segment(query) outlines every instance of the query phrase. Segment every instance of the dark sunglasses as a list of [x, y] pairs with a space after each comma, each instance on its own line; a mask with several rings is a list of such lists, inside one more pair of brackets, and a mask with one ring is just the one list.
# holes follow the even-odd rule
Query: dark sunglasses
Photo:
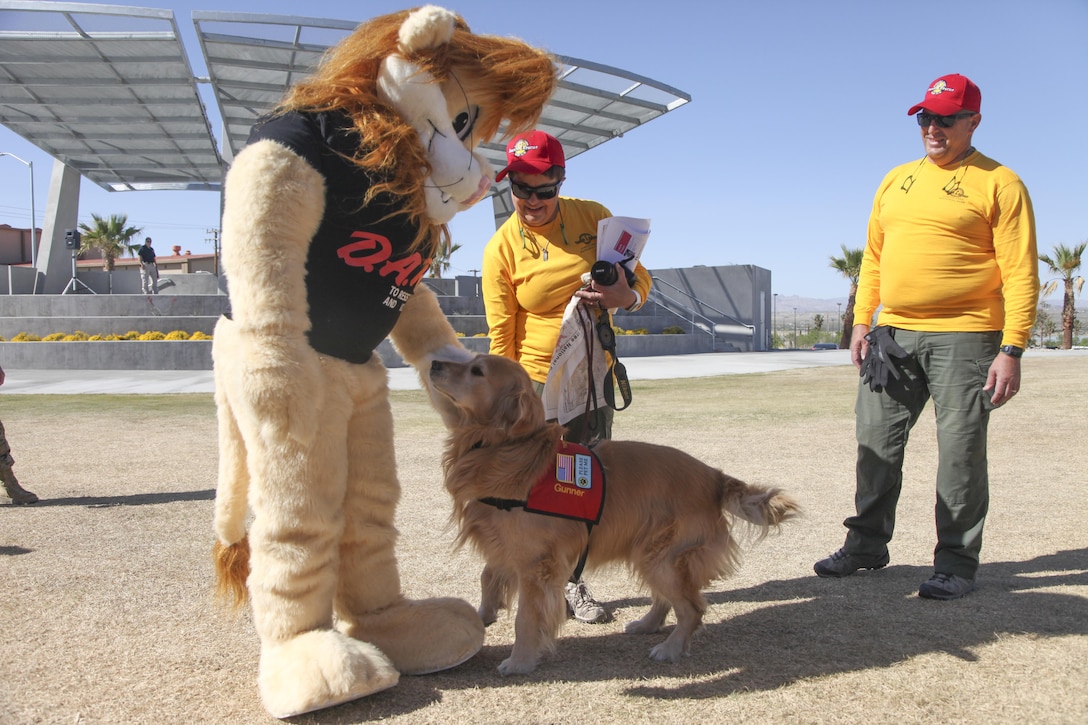
[[561, 181], [551, 184], [543, 185], [535, 187], [520, 184], [511, 180], [511, 189], [514, 196], [520, 199], [526, 200], [535, 194], [538, 200], [549, 200], [557, 196]]
[[975, 112], [964, 112], [952, 115], [943, 116], [922, 112], [916, 115], [918, 125], [923, 128], [928, 128], [934, 121], [940, 128], [951, 128], [959, 119], [974, 116]]

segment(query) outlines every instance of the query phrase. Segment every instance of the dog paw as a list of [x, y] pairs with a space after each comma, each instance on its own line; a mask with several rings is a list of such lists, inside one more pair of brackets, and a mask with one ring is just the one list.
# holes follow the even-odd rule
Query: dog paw
[[515, 662], [514, 658], [510, 657], [500, 663], [497, 669], [502, 676], [519, 675], [529, 674], [535, 670], [537, 666], [537, 661], [523, 662]]
[[652, 634], [659, 631], [659, 626], [655, 623], [648, 623], [642, 619], [630, 622], [624, 626], [624, 632], [627, 634]]
[[650, 652], [650, 658], [655, 661], [677, 663], [684, 654], [682, 646], [678, 647], [667, 640], [666, 641], [652, 648]]

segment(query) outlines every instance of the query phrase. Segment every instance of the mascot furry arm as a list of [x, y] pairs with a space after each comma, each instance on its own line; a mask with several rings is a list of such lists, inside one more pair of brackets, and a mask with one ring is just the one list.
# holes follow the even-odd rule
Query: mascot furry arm
[[448, 220], [489, 192], [492, 172], [473, 148], [494, 136], [505, 120], [508, 135], [532, 127], [557, 80], [552, 56], [514, 40], [473, 34], [459, 17], [444, 9], [428, 6], [367, 21], [331, 50], [313, 77], [292, 88], [276, 113], [260, 121], [226, 177], [222, 259], [230, 287], [233, 315], [218, 322], [213, 345], [220, 452], [215, 554], [220, 593], [250, 604], [261, 645], [258, 686], [265, 709], [281, 719], [348, 701], [395, 685], [401, 673], [420, 674], [452, 667], [474, 655], [483, 644], [483, 623], [467, 601], [441, 598], [415, 601], [403, 597], [395, 554], [395, 510], [399, 499], [386, 372], [373, 348], [389, 334], [403, 358], [422, 371], [435, 359], [466, 355], [431, 291], [420, 284]]

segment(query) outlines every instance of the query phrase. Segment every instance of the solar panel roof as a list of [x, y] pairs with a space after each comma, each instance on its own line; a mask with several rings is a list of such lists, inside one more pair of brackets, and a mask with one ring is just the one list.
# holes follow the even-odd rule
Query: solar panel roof
[[0, 123], [101, 186], [110, 190], [217, 188], [222, 178], [222, 161], [172, 11], [58, 2], [4, 2], [0, 2]]
[[[229, 12], [194, 12], [192, 17], [208, 77], [195, 78], [172, 11], [77, 3], [0, 1], [0, 76], [0, 123], [108, 190], [220, 189], [225, 164], [243, 146], [255, 118], [272, 108], [291, 84], [308, 74], [328, 47], [350, 32], [357, 23], [341, 20]], [[560, 55], [561, 81], [536, 126], [559, 139], [569, 159], [691, 101], [689, 95], [669, 86], [619, 69]], [[504, 145], [498, 137], [483, 145], [482, 152], [496, 169], [505, 165]], [[205, 82], [222, 123], [219, 142], [198, 88]]]

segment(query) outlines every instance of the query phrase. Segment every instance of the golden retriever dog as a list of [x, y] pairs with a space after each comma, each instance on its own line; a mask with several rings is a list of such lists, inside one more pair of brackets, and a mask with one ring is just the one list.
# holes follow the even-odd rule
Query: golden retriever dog
[[514, 592], [518, 593], [513, 651], [497, 668], [502, 675], [525, 674], [535, 670], [544, 651], [553, 651], [557, 634], [567, 615], [563, 589], [588, 544], [586, 569], [623, 562], [652, 593], [652, 607], [643, 617], [626, 625], [626, 633], [649, 634], [661, 630], [670, 608], [675, 611], [676, 626], [666, 639], [649, 652], [653, 660], [674, 662], [687, 652], [692, 634], [700, 627], [707, 603], [701, 591], [713, 580], [731, 575], [739, 565], [739, 546], [731, 532], [735, 518], [753, 524], [760, 537], [801, 512], [797, 503], [778, 489], [747, 485], [677, 449], [643, 442], [605, 440], [594, 446], [607, 484], [600, 521], [590, 529], [585, 522], [524, 511], [522, 506], [538, 478], [550, 468], [564, 430], [560, 424], [546, 422], [544, 408], [521, 365], [500, 356], [478, 355], [468, 363], [433, 362], [429, 375], [429, 394], [450, 433], [443, 459], [446, 486], [453, 499], [452, 518], [458, 528], [457, 546], [470, 543], [485, 560], [479, 614], [486, 625], [496, 621], [498, 608], [510, 608]]

